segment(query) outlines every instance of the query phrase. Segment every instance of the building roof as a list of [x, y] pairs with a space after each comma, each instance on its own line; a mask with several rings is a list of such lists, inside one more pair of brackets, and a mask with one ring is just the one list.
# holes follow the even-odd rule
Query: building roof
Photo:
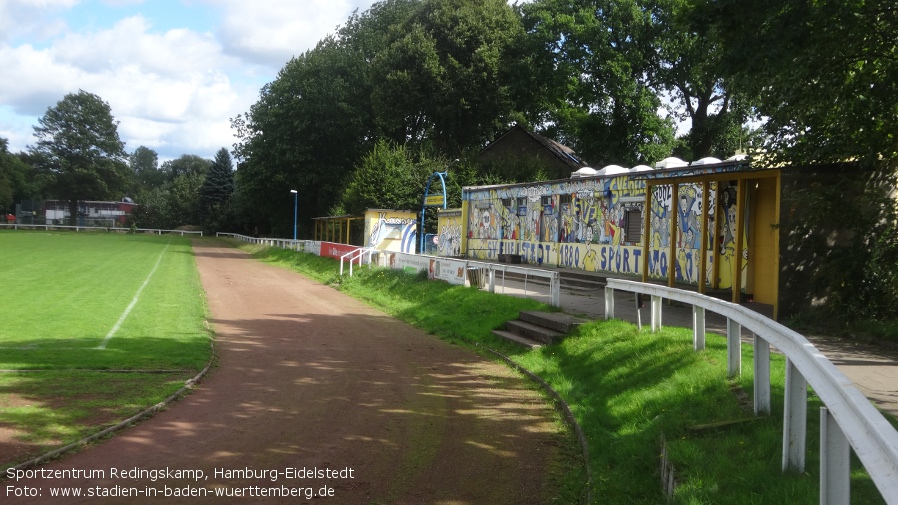
[[585, 161], [580, 158], [573, 149], [553, 140], [528, 130], [520, 126], [516, 125], [485, 147], [481, 152], [481, 155], [501, 144], [511, 136], [524, 134], [539, 144], [563, 163], [575, 170], [588, 165]]

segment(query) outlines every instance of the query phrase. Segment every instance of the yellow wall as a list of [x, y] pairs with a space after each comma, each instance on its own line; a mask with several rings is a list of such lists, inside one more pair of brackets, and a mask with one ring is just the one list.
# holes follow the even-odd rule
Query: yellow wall
[[749, 181], [751, 194], [752, 209], [750, 223], [750, 229], [749, 276], [746, 291], [754, 294], [754, 301], [767, 304], [774, 304], [776, 300], [776, 284], [779, 270], [776, 249], [776, 244], [778, 240], [778, 230], [776, 224], [776, 199], [777, 181], [774, 177]]
[[369, 209], [365, 214], [365, 247], [373, 247], [379, 250], [399, 252], [414, 253], [416, 244], [417, 214], [407, 211]]
[[462, 237], [463, 215], [462, 208], [445, 210], [439, 209], [438, 214], [437, 256], [456, 257], [461, 255], [462, 243]]

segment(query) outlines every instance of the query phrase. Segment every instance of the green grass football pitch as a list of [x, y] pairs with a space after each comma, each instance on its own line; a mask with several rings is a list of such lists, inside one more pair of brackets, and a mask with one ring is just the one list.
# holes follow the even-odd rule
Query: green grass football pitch
[[209, 334], [204, 325], [205, 303], [189, 240], [172, 236], [2, 231], [0, 238], [0, 369], [15, 370], [161, 370], [200, 370], [210, 357]]

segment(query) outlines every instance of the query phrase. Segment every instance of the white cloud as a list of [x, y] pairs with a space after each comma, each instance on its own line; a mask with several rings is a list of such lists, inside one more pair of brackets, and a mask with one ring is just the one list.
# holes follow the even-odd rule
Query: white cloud
[[[230, 147], [234, 141], [229, 119], [248, 110], [257, 99], [260, 86], [273, 78], [288, 59], [313, 47], [319, 40], [345, 22], [353, 9], [366, 10], [374, 0], [202, 0], [220, 14], [220, 27], [207, 33], [184, 28], [154, 29], [153, 20], [133, 9], [131, 14], [105, 26], [92, 24], [90, 29], [72, 27], [66, 11], [81, 3], [77, 0], [0, 0], [0, 115], [0, 136], [9, 139], [11, 151], [23, 150], [34, 141], [30, 134], [39, 117], [66, 95], [82, 89], [95, 94], [109, 103], [129, 152], [141, 145], [156, 149], [162, 161], [191, 153], [211, 158], [220, 147]], [[77, 8], [104, 9], [103, 4], [120, 8], [143, 3], [139, 0], [103, 0], [99, 3], [85, 3]], [[106, 11], [95, 10], [91, 20], [102, 19]]]
[[292, 57], [300, 54], [313, 47], [328, 34], [335, 33], [338, 25], [344, 24], [351, 12], [358, 7], [360, 13], [367, 9], [374, 2], [361, 0], [252, 0], [209, 0], [214, 4], [222, 6], [224, 12], [220, 34], [227, 51], [250, 62], [280, 68]]
[[48, 17], [56, 13], [62, 12], [78, 4], [80, 0], [1, 0], [0, 5], [0, 40], [10, 40], [28, 33], [40, 39], [44, 39], [62, 32], [67, 24], [60, 18]]
[[[114, 116], [121, 122], [119, 132], [130, 151], [140, 145], [164, 147], [168, 152], [166, 157], [175, 157], [184, 153], [209, 155], [219, 148], [233, 143], [228, 118], [246, 110], [254, 100], [254, 92], [241, 97], [224, 71], [238, 67], [236, 61], [223, 55], [220, 44], [209, 34], [200, 34], [181, 29], [152, 34], [150, 24], [142, 17], [130, 17], [117, 22], [112, 28], [91, 33], [71, 34], [61, 38], [51, 48], [39, 49], [26, 45], [0, 48], [0, 67], [6, 70], [0, 74], [0, 103], [11, 104], [17, 113], [38, 117], [67, 94], [82, 89], [98, 95], [110, 104]], [[206, 148], [208, 152], [195, 152], [199, 148]], [[203, 129], [192, 133], [190, 129]]]

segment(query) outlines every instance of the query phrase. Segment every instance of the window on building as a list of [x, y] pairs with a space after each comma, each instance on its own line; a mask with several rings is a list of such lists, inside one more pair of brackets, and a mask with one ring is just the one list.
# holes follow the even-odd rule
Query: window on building
[[639, 210], [627, 210], [625, 213], [625, 241], [634, 244], [640, 243], [642, 238], [642, 212]]

